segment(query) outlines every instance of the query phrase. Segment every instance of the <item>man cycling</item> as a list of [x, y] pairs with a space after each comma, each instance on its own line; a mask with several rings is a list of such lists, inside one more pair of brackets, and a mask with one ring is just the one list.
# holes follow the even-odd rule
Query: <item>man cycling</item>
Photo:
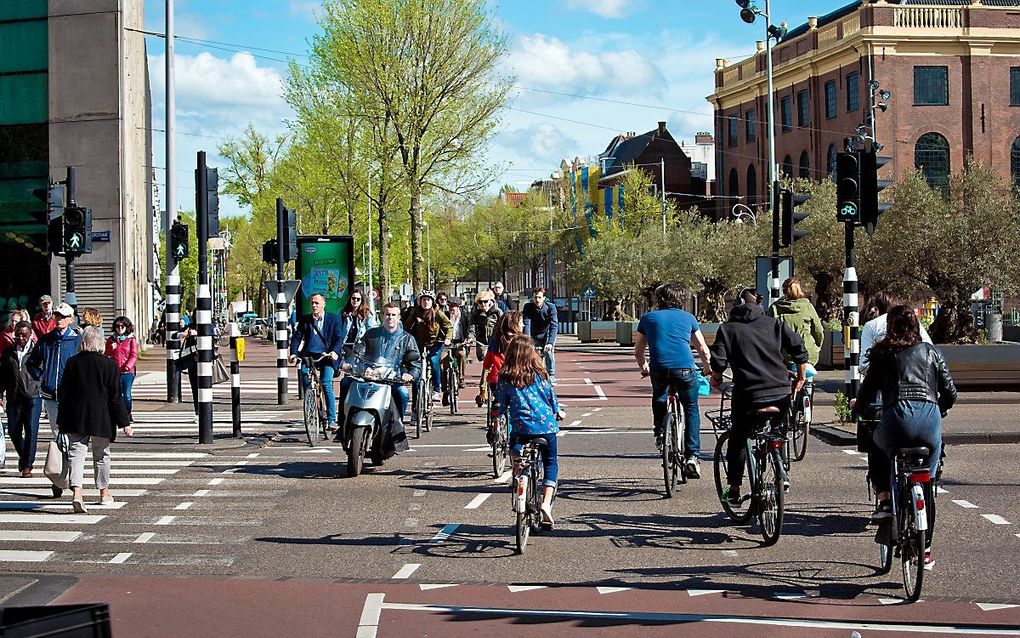
[[[692, 478], [700, 478], [700, 465], [697, 457], [700, 451], [700, 415], [698, 401], [698, 371], [692, 355], [692, 344], [698, 351], [706, 376], [712, 374], [709, 366], [710, 354], [696, 318], [682, 308], [687, 300], [687, 294], [683, 287], [675, 283], [660, 285], [653, 294], [657, 310], [645, 314], [640, 320], [635, 338], [634, 356], [643, 376], [650, 376], [652, 384], [652, 408], [656, 446], [661, 450], [664, 438], [663, 423], [667, 410], [670, 387], [677, 388], [684, 407], [685, 434], [683, 445], [686, 474]], [[645, 357], [646, 347], [649, 352], [649, 362]]]
[[531, 337], [536, 347], [541, 349], [544, 355], [546, 369], [550, 377], [552, 385], [556, 385], [554, 349], [557, 334], [558, 320], [558, 313], [555, 305], [547, 302], [545, 289], [537, 286], [533, 291], [533, 301], [525, 304], [523, 311], [524, 325], [524, 334]]
[[774, 407], [785, 413], [789, 409], [791, 398], [790, 374], [785, 362], [787, 358], [797, 364], [797, 376], [793, 394], [799, 393], [805, 381], [808, 354], [804, 342], [797, 333], [775, 319], [767, 316], [758, 304], [745, 302], [734, 306], [727, 321], [720, 326], [711, 350], [712, 383], [717, 386], [723, 381], [722, 373], [729, 368], [733, 371], [733, 385], [731, 409], [732, 425], [727, 452], [728, 485], [720, 496], [732, 504], [740, 503], [740, 487], [742, 482], [747, 440], [763, 417], [762, 410]]
[[[340, 326], [337, 316], [331, 313], [325, 313], [325, 296], [320, 293], [314, 293], [310, 298], [311, 312], [300, 319], [290, 341], [290, 355], [289, 360], [292, 365], [297, 364], [301, 358], [310, 357], [317, 360], [324, 354], [329, 356], [318, 364], [326, 399], [328, 428], [336, 429], [336, 404], [333, 385], [338, 357], [337, 351], [342, 350], [344, 337], [341, 333]], [[307, 390], [310, 384], [310, 376], [307, 369], [302, 365], [299, 376], [303, 389]]]

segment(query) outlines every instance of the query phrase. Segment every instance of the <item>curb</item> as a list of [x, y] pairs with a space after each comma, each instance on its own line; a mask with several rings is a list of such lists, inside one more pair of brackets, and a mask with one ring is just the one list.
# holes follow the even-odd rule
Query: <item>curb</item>
[[[984, 444], [1013, 444], [1020, 443], [1020, 432], [995, 432], [991, 433], [967, 432], [947, 433], [943, 431], [943, 443], [949, 445]], [[856, 446], [857, 442], [856, 434], [831, 425], [812, 425], [811, 432], [818, 438], [829, 445], [840, 446]]]

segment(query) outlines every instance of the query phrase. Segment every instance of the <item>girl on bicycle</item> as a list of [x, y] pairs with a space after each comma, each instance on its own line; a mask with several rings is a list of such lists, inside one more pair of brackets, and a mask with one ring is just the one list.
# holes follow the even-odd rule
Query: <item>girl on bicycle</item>
[[351, 294], [347, 304], [339, 313], [340, 325], [341, 329], [340, 334], [344, 340], [344, 345], [358, 342], [369, 328], [374, 327], [379, 324], [370, 310], [366, 296], [361, 289], [355, 289]]
[[541, 509], [543, 526], [551, 529], [553, 525], [551, 508], [558, 478], [557, 433], [559, 429], [557, 422], [561, 415], [557, 398], [551, 384], [549, 375], [531, 340], [527, 335], [516, 334], [509, 339], [504, 350], [504, 362], [498, 376], [499, 380], [495, 393], [495, 400], [500, 414], [509, 416], [511, 454], [514, 462], [514, 476], [520, 471], [520, 460], [523, 444], [535, 439], [544, 439], [545, 445], [541, 448], [544, 471], [544, 488]]
[[441, 385], [440, 360], [444, 347], [450, 344], [451, 324], [446, 315], [435, 306], [435, 296], [433, 292], [425, 290], [421, 292], [418, 296], [413, 310], [404, 322], [404, 329], [414, 337], [419, 347], [428, 360], [432, 374], [432, 382], [433, 400], [438, 402], [441, 398]]
[[523, 314], [516, 310], [501, 314], [498, 318], [491, 338], [486, 346], [486, 353], [482, 362], [482, 378], [479, 385], [480, 393], [476, 398], [476, 402], [480, 408], [485, 401], [488, 393], [494, 392], [500, 370], [503, 366], [505, 349], [513, 336], [523, 333]]

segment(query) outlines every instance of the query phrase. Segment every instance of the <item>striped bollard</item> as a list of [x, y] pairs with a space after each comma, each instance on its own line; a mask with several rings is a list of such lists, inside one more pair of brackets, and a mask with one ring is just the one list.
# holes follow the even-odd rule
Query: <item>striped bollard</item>
[[198, 386], [199, 415], [199, 443], [204, 444], [211, 444], [213, 440], [213, 346], [211, 300], [209, 284], [201, 284], [198, 291], [196, 309], [197, 328], [198, 366], [197, 372]]
[[278, 394], [277, 401], [278, 405], [287, 405], [288, 379], [288, 358], [287, 327], [287, 299], [284, 290], [283, 281], [280, 280], [276, 300], [275, 316], [276, 322], [275, 330], [277, 353], [277, 368]]
[[860, 329], [859, 312], [859, 290], [855, 262], [854, 223], [846, 223], [845, 247], [846, 257], [843, 285], [845, 322], [847, 327], [844, 355], [846, 368], [845, 385], [846, 397], [848, 401], [855, 399], [859, 385]]
[[233, 434], [234, 438], [242, 438], [241, 423], [240, 380], [239, 361], [237, 343], [240, 336], [239, 325], [235, 322], [229, 323], [229, 338], [231, 353], [230, 375], [231, 379], [231, 407]]
[[[166, 301], [164, 322], [166, 358], [167, 392], [167, 403], [174, 403], [180, 401], [181, 389], [181, 376], [177, 367], [177, 357], [181, 343], [172, 337], [179, 331], [180, 308], [180, 279], [179, 268], [175, 262], [173, 267], [167, 275], [166, 288]], [[167, 252], [171, 252], [168, 247]]]

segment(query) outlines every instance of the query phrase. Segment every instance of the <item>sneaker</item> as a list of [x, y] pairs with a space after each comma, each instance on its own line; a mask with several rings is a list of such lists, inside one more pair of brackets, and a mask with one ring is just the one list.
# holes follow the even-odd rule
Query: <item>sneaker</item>
[[51, 485], [51, 489], [53, 496], [53, 498], [59, 498], [61, 497], [63, 493], [63, 489], [56, 486]]
[[433, 402], [441, 401], [442, 397], [441, 393], [439, 392], [433, 392], [432, 397]]
[[83, 501], [84, 500], [76, 499], [72, 501], [73, 511], [78, 514], [84, 514], [88, 512], [88, 511]]
[[25, 469], [21, 470], [21, 477], [26, 478], [31, 478], [33, 477], [32, 470], [30, 469]]
[[685, 471], [688, 478], [695, 479], [701, 479], [700, 464], [699, 459], [694, 455], [689, 455], [685, 461]]
[[554, 525], [554, 522], [551, 511], [551, 505], [544, 503], [540, 506], [541, 518], [541, 525], [547, 529], [552, 529]]
[[722, 500], [733, 506], [739, 506], [741, 502], [740, 488], [738, 487], [727, 486], [723, 490], [721, 497]]
[[103, 505], [110, 505], [116, 502], [112, 494], [101, 497], [100, 503]]
[[655, 445], [658, 452], [661, 453], [663, 449], [664, 445], [664, 436], [660, 434], [655, 434]]
[[932, 553], [930, 549], [925, 551], [924, 558], [924, 569], [929, 571], [933, 569], [935, 564], [935, 560]]
[[484, 402], [480, 393], [475, 398], [475, 402], [477, 407], [481, 408], [483, 406]]
[[891, 519], [893, 517], [891, 500], [881, 500], [878, 504], [874, 512], [871, 516], [871, 522], [876, 523]]
[[336, 430], [337, 428], [337, 423], [334, 421], [329, 421], [331, 422], [327, 422], [327, 431], [332, 432]]

